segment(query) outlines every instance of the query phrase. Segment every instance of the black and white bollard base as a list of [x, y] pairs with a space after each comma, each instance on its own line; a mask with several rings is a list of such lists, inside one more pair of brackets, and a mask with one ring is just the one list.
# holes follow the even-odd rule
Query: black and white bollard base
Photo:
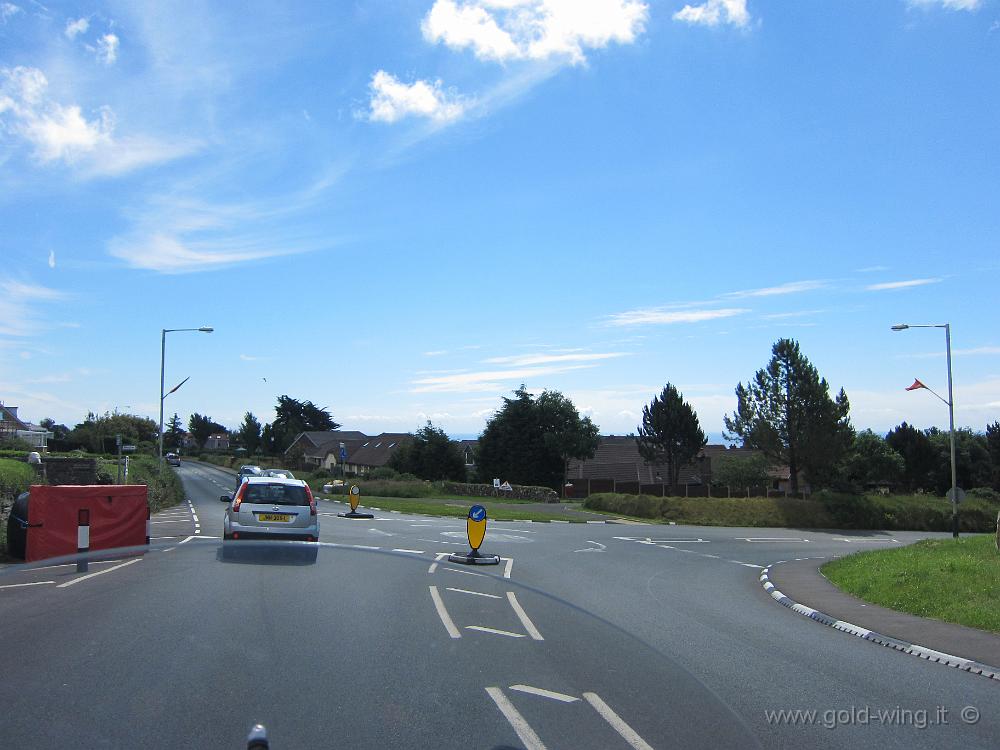
[[451, 554], [448, 559], [451, 562], [472, 565], [499, 565], [500, 560], [498, 556], [494, 555], [481, 555], [476, 549], [471, 549], [467, 554]]
[[360, 512], [354, 510], [344, 513], [339, 513], [338, 516], [343, 518], [354, 519], [374, 519], [374, 514], [367, 512]]

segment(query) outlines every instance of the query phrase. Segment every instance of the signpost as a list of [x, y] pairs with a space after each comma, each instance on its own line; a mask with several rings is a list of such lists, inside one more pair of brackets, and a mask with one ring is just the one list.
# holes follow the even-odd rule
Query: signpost
[[371, 519], [375, 517], [372, 513], [363, 511], [358, 513], [357, 509], [360, 499], [360, 489], [358, 485], [351, 485], [349, 492], [349, 499], [351, 510], [346, 513], [337, 514], [341, 517], [353, 519]]
[[484, 540], [487, 521], [487, 513], [485, 507], [477, 504], [470, 508], [467, 518], [467, 534], [470, 547], [469, 553], [465, 555], [457, 554], [451, 554], [448, 559], [452, 562], [474, 565], [499, 565], [499, 557], [495, 555], [480, 555], [479, 549]]

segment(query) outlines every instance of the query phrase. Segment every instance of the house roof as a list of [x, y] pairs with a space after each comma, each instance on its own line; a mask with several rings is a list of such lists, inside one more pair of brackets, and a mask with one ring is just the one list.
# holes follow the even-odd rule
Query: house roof
[[385, 466], [392, 454], [401, 442], [411, 439], [413, 437], [408, 433], [383, 433], [377, 436], [368, 438], [356, 450], [349, 454], [347, 462], [359, 466], [378, 467]]
[[302, 442], [301, 448], [306, 455], [315, 456], [325, 456], [328, 452], [329, 444], [352, 440], [363, 440], [367, 438], [365, 434], [358, 431], [346, 431], [336, 430], [334, 431], [306, 431], [298, 434], [285, 452], [287, 454], [291, 448]]
[[[661, 481], [668, 481], [666, 466], [661, 464], [651, 464], [644, 460], [639, 452], [635, 437], [627, 436], [602, 436], [593, 458], [585, 460], [571, 460], [569, 466], [569, 482], [575, 478], [606, 479], [613, 479], [617, 481], [637, 481], [645, 483], [657, 483]], [[696, 484], [702, 482], [702, 475], [705, 471], [704, 462], [697, 460], [693, 463], [681, 467], [678, 481], [682, 484]]]
[[0, 404], [0, 422], [13, 423], [11, 424], [5, 424], [4, 427], [9, 430], [25, 430], [30, 429], [28, 424], [26, 423], [17, 416], [18, 406], [10, 407]]

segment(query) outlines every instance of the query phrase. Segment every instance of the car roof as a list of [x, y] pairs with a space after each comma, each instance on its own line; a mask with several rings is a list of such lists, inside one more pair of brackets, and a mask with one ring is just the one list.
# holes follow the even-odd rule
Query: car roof
[[245, 479], [245, 482], [251, 484], [278, 484], [296, 486], [306, 486], [306, 481], [298, 479], [289, 479], [284, 477], [264, 476], [252, 476]]

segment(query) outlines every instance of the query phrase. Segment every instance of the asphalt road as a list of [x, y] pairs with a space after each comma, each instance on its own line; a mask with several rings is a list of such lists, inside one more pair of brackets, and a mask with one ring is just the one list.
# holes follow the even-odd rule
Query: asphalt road
[[[603, 524], [490, 523], [483, 552], [501, 554], [501, 566], [471, 569], [446, 562], [446, 553], [466, 549], [463, 521], [376, 511], [373, 521], [340, 519], [341, 505], [322, 502], [320, 545], [221, 543], [223, 492], [233, 487], [231, 473], [187, 463], [179, 470], [191, 503], [154, 517], [152, 549], [140, 556], [117, 555], [77, 573], [76, 566], [12, 568], [0, 573], [0, 615], [4, 636], [0, 746], [21, 748], [118, 747], [236, 748], [254, 721], [267, 724], [274, 748], [432, 747], [436, 748], [855, 747], [993, 747], [1000, 732], [1000, 685], [993, 681], [882, 648], [807, 620], [772, 601], [756, 581], [761, 567], [782, 560], [840, 555], [859, 549], [907, 543], [922, 534], [844, 535], [811, 531]], [[792, 724], [767, 712], [810, 710]], [[975, 725], [959, 718], [967, 705], [981, 712]]]

